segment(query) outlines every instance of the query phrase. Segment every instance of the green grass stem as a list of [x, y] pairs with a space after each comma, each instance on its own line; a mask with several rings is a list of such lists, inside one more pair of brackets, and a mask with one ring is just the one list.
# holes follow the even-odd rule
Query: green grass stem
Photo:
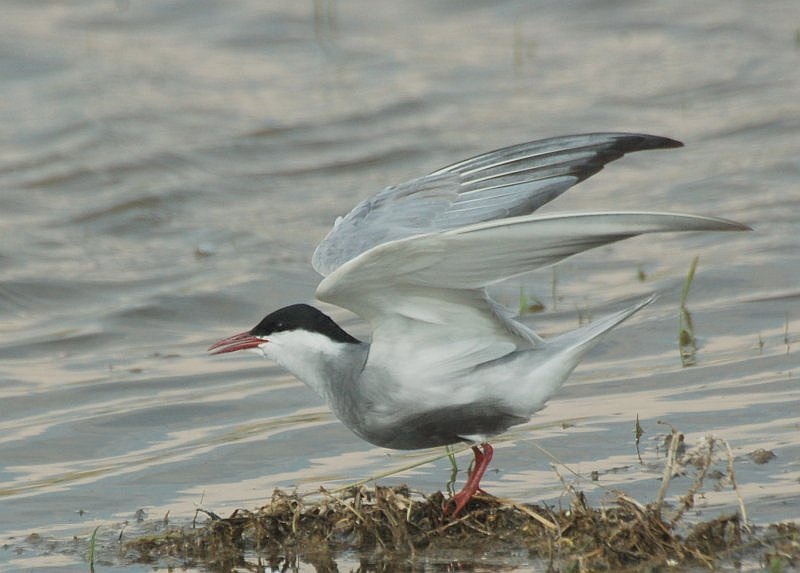
[[87, 553], [87, 558], [89, 565], [90, 572], [94, 572], [95, 559], [96, 553], [96, 543], [97, 533], [100, 528], [99, 524], [93, 531], [89, 541], [89, 545]]
[[691, 315], [686, 305], [688, 296], [695, 274], [699, 258], [695, 256], [691, 263], [690, 268], [681, 293], [679, 315], [679, 330], [678, 335], [679, 351], [682, 364], [684, 367], [691, 366], [696, 364], [696, 359], [697, 345]]

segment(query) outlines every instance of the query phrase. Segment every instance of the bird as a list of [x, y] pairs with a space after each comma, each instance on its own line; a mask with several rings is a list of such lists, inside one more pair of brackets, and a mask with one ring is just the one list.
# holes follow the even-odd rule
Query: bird
[[208, 349], [213, 355], [249, 349], [283, 367], [323, 398], [342, 423], [361, 439], [380, 447], [408, 450], [469, 443], [475, 458], [462, 489], [445, 502], [444, 513], [455, 519], [481, 489], [480, 482], [494, 455], [489, 440], [532, 417], [559, 389], [582, 358], [609, 331], [652, 302], [653, 294], [628, 308], [545, 340], [488, 295], [486, 288], [593, 248], [645, 233], [684, 231], [749, 231], [745, 224], [717, 217], [650, 211], [602, 211], [535, 214], [536, 210], [629, 152], [680, 147], [684, 144], [671, 138], [637, 133], [608, 132], [560, 136], [518, 144], [472, 157], [381, 191], [357, 204], [346, 216], [340, 217], [312, 255], [312, 267], [323, 277], [316, 290], [316, 299], [350, 310], [369, 324], [371, 340], [358, 340], [315, 306], [300, 302], [271, 312], [250, 330], [219, 340]]

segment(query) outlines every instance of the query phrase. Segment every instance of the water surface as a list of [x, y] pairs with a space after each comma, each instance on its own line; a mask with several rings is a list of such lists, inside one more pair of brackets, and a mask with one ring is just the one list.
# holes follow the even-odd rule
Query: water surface
[[[800, 9], [794, 0], [707, 2], [415, 2], [401, 5], [364, 2], [193, 2], [88, 1], [76, 4], [8, 0], [0, 24], [0, 230], [0, 569], [73, 570], [83, 550], [64, 551], [63, 540], [87, 537], [98, 524], [110, 540], [137, 517], [188, 522], [199, 505], [221, 514], [265, 501], [276, 487], [306, 491], [334, 487], [439, 455], [442, 451], [392, 452], [363, 443], [337, 422], [313, 393], [274, 366], [253, 356], [208, 357], [204, 349], [218, 338], [249, 328], [266, 313], [287, 303], [312, 300], [318, 279], [307, 261], [336, 216], [381, 188], [492, 148], [557, 134], [607, 130], [644, 131], [682, 139], [686, 148], [628, 156], [547, 206], [547, 210], [658, 209], [725, 216], [753, 226], [753, 233], [648, 236], [625, 241], [497, 288], [496, 298], [515, 307], [521, 289], [547, 307], [527, 320], [546, 337], [658, 290], [660, 299], [603, 341], [535, 420], [501, 437], [485, 489], [519, 501], [559, 503], [565, 490], [542, 447], [582, 476], [557, 471], [598, 502], [615, 487], [646, 503], [658, 490], [666, 422], [686, 433], [691, 445], [710, 433], [729, 441], [751, 520], [761, 523], [800, 518], [800, 247], [800, 44]], [[696, 366], [682, 368], [676, 343], [680, 289], [695, 254], [701, 257], [688, 302], [699, 343]], [[383, 480], [430, 492], [446, 486], [449, 463], [443, 459]], [[727, 488], [697, 501], [705, 516], [736, 507], [735, 497]], [[343, 311], [327, 308], [356, 334], [367, 335], [364, 326]], [[637, 459], [632, 431], [637, 414], [645, 432]], [[759, 466], [747, 454], [762, 447], [777, 457]], [[32, 532], [56, 546], [32, 542]]]

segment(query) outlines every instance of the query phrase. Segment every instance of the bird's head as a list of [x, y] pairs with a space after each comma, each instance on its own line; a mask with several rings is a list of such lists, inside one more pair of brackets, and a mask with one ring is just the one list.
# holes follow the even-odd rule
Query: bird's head
[[279, 309], [271, 313], [262, 319], [253, 329], [222, 339], [211, 346], [208, 350], [214, 354], [219, 354], [248, 349], [256, 349], [267, 355], [266, 346], [271, 342], [289, 342], [293, 339], [298, 341], [303, 339], [326, 338], [339, 343], [358, 343], [359, 341], [347, 333], [328, 316], [312, 306], [305, 304], [296, 304]]

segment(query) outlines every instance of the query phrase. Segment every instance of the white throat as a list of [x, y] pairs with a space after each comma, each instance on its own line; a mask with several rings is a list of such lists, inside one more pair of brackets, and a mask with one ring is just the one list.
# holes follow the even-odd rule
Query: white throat
[[259, 347], [266, 358], [274, 361], [290, 372], [331, 404], [332, 402], [331, 387], [357, 379], [361, 372], [366, 358], [366, 344], [338, 342], [320, 333], [299, 329], [270, 334], [267, 342]]

